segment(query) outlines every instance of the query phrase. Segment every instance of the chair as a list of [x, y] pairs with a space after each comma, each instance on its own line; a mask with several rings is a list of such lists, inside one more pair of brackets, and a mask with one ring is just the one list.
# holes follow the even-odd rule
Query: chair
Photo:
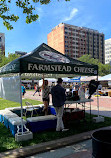
[[32, 103], [29, 103], [27, 100], [25, 103], [27, 107], [26, 106], [25, 117], [28, 111], [29, 112], [31, 113], [31, 118], [33, 116], [33, 112], [34, 110], [37, 114], [37, 109], [38, 111], [40, 107], [34, 107]]

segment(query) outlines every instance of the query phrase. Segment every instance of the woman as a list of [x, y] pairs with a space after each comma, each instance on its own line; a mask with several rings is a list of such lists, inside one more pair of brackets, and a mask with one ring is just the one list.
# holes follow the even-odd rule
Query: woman
[[44, 105], [44, 109], [43, 110], [45, 113], [45, 115], [48, 115], [48, 111], [49, 101], [49, 97], [50, 89], [48, 85], [48, 81], [43, 79], [42, 92], [42, 98]]

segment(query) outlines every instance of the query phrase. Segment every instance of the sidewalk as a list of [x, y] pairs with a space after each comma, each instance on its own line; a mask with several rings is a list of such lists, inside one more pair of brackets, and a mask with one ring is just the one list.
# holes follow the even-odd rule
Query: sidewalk
[[92, 158], [92, 140], [90, 139], [83, 141], [75, 144], [66, 146], [61, 148], [48, 151], [43, 153], [39, 153], [35, 155], [27, 157], [28, 158]]
[[[38, 144], [33, 146], [30, 146], [22, 148], [9, 151], [2, 153], [0, 155], [1, 158], [20, 158], [24, 157], [23, 158], [39, 153], [44, 152], [55, 149], [63, 147], [69, 145], [77, 143], [91, 138], [91, 134], [95, 131], [97, 130], [93, 130], [93, 131], [86, 132], [78, 134], [73, 136], [67, 137], [60, 139], [59, 139], [52, 141], [47, 142]], [[74, 158], [87, 158], [87, 157], [82, 157], [85, 155], [89, 155], [90, 153], [91, 152], [87, 152], [83, 153], [83, 151], [79, 153], [76, 153], [76, 157], [74, 155]], [[111, 129], [111, 126], [107, 127], [100, 128], [103, 129]], [[72, 158], [70, 157], [64, 157], [67, 158]], [[88, 158], [91, 158], [89, 156]], [[101, 129], [96, 129], [99, 130]]]

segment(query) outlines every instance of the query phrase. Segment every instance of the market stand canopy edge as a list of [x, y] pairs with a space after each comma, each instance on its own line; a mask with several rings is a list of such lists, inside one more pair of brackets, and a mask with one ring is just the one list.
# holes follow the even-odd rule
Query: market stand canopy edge
[[95, 76], [98, 75], [98, 66], [82, 62], [78, 60], [74, 59], [62, 54], [54, 49], [43, 43], [31, 52], [14, 60], [6, 65], [0, 68], [0, 74], [15, 73], [39, 73], [58, 74], [74, 74]]

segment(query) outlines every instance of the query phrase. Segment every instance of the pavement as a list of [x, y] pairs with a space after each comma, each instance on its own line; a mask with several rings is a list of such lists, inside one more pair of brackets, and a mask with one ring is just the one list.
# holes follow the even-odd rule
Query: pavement
[[[92, 99], [95, 101], [91, 102], [91, 113], [95, 115], [99, 115], [98, 114], [102, 116], [111, 117], [111, 97], [107, 96], [100, 96], [98, 101], [97, 97], [92, 96], [91, 100]], [[34, 97], [33, 95], [34, 91], [27, 91], [25, 95], [25, 98], [33, 99], [35, 100], [42, 101], [42, 96], [38, 96], [40, 95], [38, 93], [36, 93]], [[90, 103], [86, 103], [86, 112], [90, 113], [89, 106]], [[52, 98], [50, 94], [50, 105], [52, 105]], [[70, 107], [74, 108], [75, 106], [75, 104], [72, 104]], [[106, 91], [108, 91], [107, 88]], [[99, 108], [99, 112], [98, 110]]]
[[[47, 142], [38, 144], [37, 145], [29, 146], [26, 147], [13, 150], [10, 150], [6, 152], [0, 153], [0, 158], [25, 158], [30, 156], [32, 157], [29, 158], [50, 158], [49, 156], [43, 157], [37, 157], [36, 153], [37, 154], [41, 154], [40, 153], [46, 154], [42, 152], [50, 152], [50, 153], [56, 149], [57, 150], [61, 149], [59, 150], [63, 151], [60, 153], [65, 153], [66, 149], [66, 147], [72, 145], [71, 148], [73, 148], [75, 144], [76, 146], [81, 144], [82, 142], [86, 142], [86, 140], [90, 140], [86, 143], [87, 145], [89, 141], [91, 145], [91, 137], [92, 133], [98, 130], [103, 129], [110, 129], [111, 131], [111, 126], [107, 127], [105, 127], [91, 131], [86, 132], [75, 135], [68, 137], [64, 137], [66, 138], [59, 139], [52, 141]], [[78, 150], [78, 152], [74, 152], [74, 149], [73, 152], [69, 152], [69, 150], [67, 150], [67, 154], [66, 155], [62, 155], [61, 158], [91, 158], [92, 152], [92, 148], [90, 144], [89, 147], [87, 150]], [[109, 117], [111, 117], [111, 97], [107, 97], [107, 100], [106, 98], [100, 99], [107, 102], [103, 103], [106, 105], [107, 103], [107, 106], [101, 106], [101, 100], [99, 103], [99, 112]], [[41, 96], [40, 96], [37, 94], [36, 93], [34, 97], [33, 95], [34, 91], [31, 91], [25, 94], [25, 98], [28, 98], [36, 100], [36, 99], [41, 101]], [[98, 113], [97, 104], [97, 98], [94, 98], [94, 102], [93, 102], [91, 107], [92, 111], [92, 113]], [[56, 157], [52, 156], [51, 158], [58, 158], [60, 157], [56, 155]], [[36, 155], [35, 156], [31, 156], [32, 155]], [[55, 152], [58, 153], [60, 152]], [[89, 111], [88, 109], [87, 111]]]
[[68, 145], [64, 147], [58, 149], [54, 149], [46, 152], [37, 154], [32, 156], [26, 157], [29, 158], [82, 158], [80, 157], [85, 158], [92, 158], [92, 150], [91, 152], [92, 145], [92, 141], [93, 140], [89, 139], [72, 145]]

